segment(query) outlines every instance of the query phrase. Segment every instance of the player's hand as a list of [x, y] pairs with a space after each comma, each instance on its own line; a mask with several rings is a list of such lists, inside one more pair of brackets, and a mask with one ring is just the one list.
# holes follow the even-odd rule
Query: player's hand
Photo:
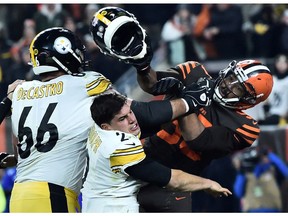
[[215, 82], [215, 81], [206, 77], [202, 77], [198, 79], [197, 83], [200, 87], [204, 87], [208, 90], [206, 91], [210, 93], [208, 94], [212, 94], [209, 96], [212, 96], [214, 92]]
[[187, 103], [189, 107], [189, 112], [194, 112], [195, 110], [200, 108], [204, 106], [208, 106], [211, 104], [214, 90], [214, 82], [211, 80], [206, 79], [208, 78], [200, 78], [197, 83], [193, 83], [190, 85], [186, 86], [183, 90], [181, 94], [181, 96]]
[[3, 168], [11, 167], [15, 166], [17, 164], [17, 160], [15, 156], [13, 155], [11, 155], [5, 152], [1, 152], [0, 155], [0, 168], [5, 169]]
[[18, 80], [16, 80], [8, 86], [7, 95], [7, 96], [11, 101], [12, 99], [12, 94], [18, 85], [26, 81], [24, 80], [16, 79]]
[[218, 183], [214, 181], [210, 180], [211, 181], [211, 185], [210, 188], [203, 190], [207, 193], [217, 198], [218, 197], [226, 196], [226, 197], [230, 195], [232, 195], [232, 193], [229, 189], [225, 188], [224, 188]]
[[156, 83], [152, 88], [152, 93], [154, 96], [167, 94], [170, 95], [175, 95], [176, 97], [179, 96], [182, 91], [183, 91], [184, 87], [183, 83], [177, 79], [172, 77], [165, 77], [167, 78], [163, 78]]

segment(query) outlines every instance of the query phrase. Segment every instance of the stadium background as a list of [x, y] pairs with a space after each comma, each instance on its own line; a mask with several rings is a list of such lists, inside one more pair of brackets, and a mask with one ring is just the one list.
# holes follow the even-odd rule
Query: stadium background
[[[45, 22], [40, 15], [43, 8], [44, 4], [0, 4], [0, 95], [2, 99], [5, 95], [8, 84], [18, 78], [23, 79], [27, 79], [38, 78], [31, 76], [30, 68], [26, 69], [27, 63], [22, 73], [23, 64], [21, 67], [21, 55], [27, 51], [27, 46], [30, 42], [29, 34], [29, 30], [34, 29], [35, 33], [47, 27], [58, 26], [64, 26], [76, 32], [85, 43], [87, 47], [88, 55], [93, 61], [93, 69], [102, 73], [111, 80], [119, 91], [134, 99], [147, 101], [155, 99], [141, 90], [138, 86], [136, 79], [136, 74], [134, 69], [101, 54], [94, 46], [88, 27], [91, 18], [94, 12], [101, 7], [111, 5], [109, 4], [56, 4], [57, 11], [53, 12], [54, 16], [48, 16], [50, 22]], [[281, 21], [285, 12], [288, 8], [288, 5], [282, 4], [253, 5], [245, 4], [237, 4], [241, 9], [243, 16], [242, 30], [244, 35], [245, 45], [247, 45], [245, 53], [237, 59], [245, 59], [251, 57], [259, 59], [272, 68], [275, 56], [281, 53], [288, 53], [281, 44], [278, 44], [280, 35], [278, 29], [283, 27]], [[157, 69], [166, 68], [170, 66], [167, 60], [167, 50], [161, 38], [161, 30], [165, 22], [171, 18], [176, 12], [179, 7], [179, 4], [112, 4], [113, 6], [119, 6], [133, 13], [152, 37], [152, 43], [155, 53], [153, 58], [152, 65]], [[262, 130], [258, 144], [267, 144], [284, 160], [288, 163], [288, 127], [285, 125], [267, 126], [260, 127]], [[198, 204], [193, 211], [220, 212], [235, 212], [239, 211], [239, 201], [234, 196], [220, 200], [215, 200], [204, 196], [203, 200], [196, 202]], [[253, 50], [254, 46], [250, 30], [247, 26], [251, 25], [251, 20], [256, 13], [259, 17], [259, 20], [266, 24], [276, 28], [274, 35], [265, 40], [261, 41], [263, 50], [255, 53]], [[10, 118], [6, 118], [0, 127], [0, 151], [13, 152], [12, 145], [17, 140], [12, 136]], [[203, 57], [199, 59], [213, 76], [235, 58], [231, 54], [231, 58], [223, 57], [219, 56], [211, 59]], [[222, 165], [226, 163], [226, 158], [219, 160], [219, 165], [215, 164], [219, 172], [215, 179], [227, 187], [231, 189], [233, 181], [233, 168], [229, 166], [223, 167]], [[284, 211], [288, 212], [287, 189], [287, 182], [282, 186]], [[203, 5], [201, 4], [192, 4], [188, 6], [194, 16], [199, 14]], [[273, 24], [270, 20], [265, 23], [265, 17], [268, 12], [273, 18]]]

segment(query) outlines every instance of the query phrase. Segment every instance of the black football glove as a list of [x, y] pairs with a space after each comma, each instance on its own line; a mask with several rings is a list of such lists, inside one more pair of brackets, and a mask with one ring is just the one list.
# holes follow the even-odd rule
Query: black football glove
[[187, 103], [189, 107], [189, 113], [191, 113], [198, 109], [205, 106], [209, 106], [211, 103], [214, 90], [214, 81], [206, 78], [201, 78], [196, 82], [198, 83], [193, 83], [190, 85], [186, 86], [183, 90], [181, 94], [181, 96]]
[[212, 98], [213, 96], [215, 85], [215, 81], [209, 78], [205, 77], [202, 77], [198, 79], [197, 83], [199, 87], [205, 87], [207, 89], [207, 93], [209, 98]]
[[176, 97], [179, 96], [182, 91], [183, 91], [184, 87], [183, 83], [177, 79], [172, 77], [165, 77], [167, 78], [163, 78], [156, 83], [152, 88], [152, 93], [154, 96], [161, 95], [165, 95], [163, 94], [170, 95], [175, 95]]
[[17, 157], [16, 159], [15, 155], [9, 154], [5, 152], [0, 152], [0, 169], [4, 169], [6, 168], [15, 166], [17, 163]]
[[9, 155], [8, 153], [4, 152], [0, 152], [0, 169], [6, 168], [2, 165], [5, 160]]

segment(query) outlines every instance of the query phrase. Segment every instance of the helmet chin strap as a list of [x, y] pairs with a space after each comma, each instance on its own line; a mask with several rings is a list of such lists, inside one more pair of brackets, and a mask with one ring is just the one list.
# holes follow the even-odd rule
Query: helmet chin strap
[[53, 56], [52, 58], [65, 72], [71, 75], [72, 73], [69, 69], [62, 64], [57, 58]]
[[128, 59], [129, 59], [133, 58], [134, 60], [143, 58], [147, 52], [147, 44], [145, 43], [143, 43], [144, 40], [142, 40], [142, 47], [141, 52], [140, 51], [137, 55], [133, 56], [128, 56], [118, 55], [114, 53], [112, 54], [115, 56], [123, 60]]
[[77, 56], [73, 50], [72, 49], [68, 49], [68, 52], [72, 54], [74, 58], [78, 60], [80, 64], [82, 62], [81, 58]]
[[[71, 75], [72, 74], [74, 74], [64, 65], [54, 56], [52, 58], [65, 72]], [[68, 49], [68, 52], [72, 55], [73, 55], [74, 58], [79, 61], [80, 64], [82, 62], [80, 58], [81, 57], [78, 57], [72, 49]]]

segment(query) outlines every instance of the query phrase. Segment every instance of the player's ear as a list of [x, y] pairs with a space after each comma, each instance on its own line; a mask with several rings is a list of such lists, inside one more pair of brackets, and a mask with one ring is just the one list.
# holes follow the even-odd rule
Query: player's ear
[[106, 123], [102, 123], [100, 127], [102, 128], [100, 129], [107, 130], [111, 130], [111, 129], [110, 125]]

